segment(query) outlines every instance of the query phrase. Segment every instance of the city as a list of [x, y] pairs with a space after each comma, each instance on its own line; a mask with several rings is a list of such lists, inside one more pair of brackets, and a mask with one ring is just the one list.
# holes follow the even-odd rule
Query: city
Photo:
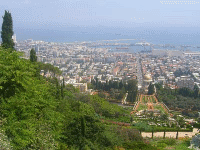
[[[40, 41], [34, 41], [31, 39], [27, 39], [29, 40], [19, 42], [17, 43], [15, 39], [17, 52], [18, 51], [24, 52], [25, 58], [29, 59], [30, 51], [33, 47], [35, 49], [38, 59], [38, 61], [51, 64], [59, 68], [63, 72], [62, 76], [65, 80], [65, 84], [72, 84], [75, 86], [82, 87], [80, 92], [85, 92], [89, 90], [86, 83], [90, 83], [92, 79], [98, 78], [102, 83], [111, 80], [118, 81], [122, 80], [127, 81], [133, 79], [138, 79], [138, 89], [147, 92], [148, 87], [150, 82], [154, 83], [162, 83], [164, 87], [166, 85], [172, 89], [186, 87], [193, 89], [195, 84], [199, 87], [200, 81], [199, 72], [200, 74], [200, 63], [198, 58], [200, 57], [200, 53], [196, 51], [186, 50], [177, 50], [155, 49], [150, 50], [152, 51], [131, 53], [121, 48], [121, 51], [117, 50], [111, 52], [109, 45], [113, 45], [118, 48], [122, 45], [127, 45], [123, 43], [109, 43], [105, 44], [94, 42], [93, 44], [92, 42], [59, 43]], [[49, 76], [49, 74], [45, 72], [44, 76]], [[141, 43], [141, 47], [144, 46], [145, 43]], [[103, 45], [101, 48], [99, 45]]]

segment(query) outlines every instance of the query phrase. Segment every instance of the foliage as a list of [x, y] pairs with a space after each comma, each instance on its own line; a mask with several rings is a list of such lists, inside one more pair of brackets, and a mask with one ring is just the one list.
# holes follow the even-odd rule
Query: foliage
[[[157, 98], [161, 101], [162, 101], [167, 105], [169, 109], [179, 111], [181, 111], [183, 115], [187, 115], [186, 116], [195, 118], [198, 117], [198, 112], [200, 109], [200, 97], [196, 97], [194, 94], [194, 91], [187, 88], [182, 88], [173, 90], [166, 87], [167, 88], [165, 88], [159, 87], [161, 88], [157, 88]], [[155, 86], [158, 87], [158, 85]]]
[[11, 143], [10, 145], [10, 141], [3, 130], [1, 128], [0, 135], [0, 142], [1, 140], [0, 149], [2, 149], [11, 150], [12, 148]]
[[129, 80], [128, 82], [127, 89], [128, 93], [127, 100], [131, 102], [134, 102], [136, 99], [138, 91], [137, 82], [137, 80]]
[[154, 86], [151, 82], [148, 88], [148, 95], [152, 95], [154, 92]]
[[173, 138], [166, 138], [162, 140], [157, 143], [165, 143], [166, 145], [170, 145], [171, 146], [176, 144], [176, 140]]
[[[0, 108], [1, 120], [4, 120], [2, 124], [2, 128], [5, 132], [5, 136], [9, 139], [13, 149], [91, 149], [95, 150], [102, 149], [112, 149], [117, 146], [122, 146], [126, 143], [130, 143], [135, 141], [141, 142], [140, 146], [148, 146], [143, 141], [142, 137], [138, 135], [138, 131], [130, 129], [114, 128], [109, 128], [99, 119], [102, 117], [109, 119], [119, 119], [130, 122], [129, 111], [122, 108], [117, 105], [111, 104], [104, 99], [96, 95], [85, 95], [78, 93], [80, 92], [71, 85], [64, 86], [63, 81], [59, 81], [56, 77], [60, 71], [48, 64], [44, 64], [37, 62], [33, 63], [28, 60], [20, 58], [22, 54], [14, 51], [11, 53], [1, 47], [0, 48]], [[51, 77], [47, 78], [40, 76], [40, 69], [49, 70], [55, 73]]]
[[37, 60], [36, 51], [32, 48], [30, 52], [30, 61], [33, 62], [37, 62]]
[[133, 125], [136, 126], [140, 132], [141, 133], [143, 131], [152, 131], [151, 125], [150, 127], [147, 123], [148, 122], [139, 122]]
[[54, 67], [53, 65], [46, 63], [48, 64], [46, 64], [39, 62], [37, 63], [37, 67], [39, 71], [44, 70], [44, 74], [46, 74], [48, 72], [52, 72], [54, 77], [55, 77], [56, 73], [58, 75], [61, 75], [62, 72], [58, 69], [60, 68]]
[[104, 93], [103, 95], [103, 91], [109, 92], [110, 96], [109, 98], [120, 100], [125, 97], [126, 92], [128, 92], [128, 95], [127, 100], [131, 102], [134, 102], [136, 99], [138, 91], [137, 90], [137, 80], [129, 80], [128, 83], [125, 83], [125, 82], [121, 80], [122, 81], [114, 81], [110, 80], [105, 82], [107, 83], [101, 83], [96, 77], [96, 79], [91, 81], [91, 85], [92, 84], [94, 89], [96, 90], [100, 90], [99, 96], [104, 98], [106, 97]]
[[157, 146], [158, 149], [162, 149], [168, 146], [167, 145], [167, 144], [163, 142], [159, 142], [158, 141]]
[[142, 142], [128, 142], [124, 144], [123, 147], [129, 150], [133, 150], [131, 149], [138, 150], [142, 150], [140, 149], [145, 150], [155, 150], [157, 149], [149, 144], [146, 144]]
[[195, 83], [194, 90], [194, 98], [198, 98], [199, 96], [199, 89], [197, 85]]
[[17, 93], [18, 93], [21, 91], [25, 91], [29, 84], [30, 85], [32, 82], [32, 78], [31, 78], [35, 73], [36, 75], [36, 71], [35, 69], [31, 63], [26, 61], [25, 59], [21, 59], [19, 58], [22, 54], [15, 52], [10, 53], [7, 51], [6, 51], [0, 47], [0, 97], [7, 98], [16, 94]]
[[14, 49], [14, 43], [12, 37], [14, 33], [13, 30], [13, 23], [11, 13], [9, 11], [5, 11], [5, 13], [3, 17], [3, 21], [1, 34], [2, 42], [2, 46], [7, 49], [8, 48]]

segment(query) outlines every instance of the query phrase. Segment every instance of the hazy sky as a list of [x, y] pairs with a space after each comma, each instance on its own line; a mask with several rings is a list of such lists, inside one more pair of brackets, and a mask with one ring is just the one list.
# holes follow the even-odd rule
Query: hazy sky
[[[57, 27], [79, 26], [83, 27], [88, 26], [97, 27], [101, 26], [112, 27], [125, 27], [129, 28], [142, 26], [147, 27], [152, 27], [150, 26], [159, 27], [200, 27], [200, 0], [194, 1], [170, 1], [148, 0], [55, 0], [5, 0], [0, 2], [0, 15], [3, 16], [4, 14], [4, 10], [9, 10], [12, 14], [14, 24], [14, 28], [20, 28], [51, 29]], [[1, 18], [0, 23], [2, 25], [2, 20]]]

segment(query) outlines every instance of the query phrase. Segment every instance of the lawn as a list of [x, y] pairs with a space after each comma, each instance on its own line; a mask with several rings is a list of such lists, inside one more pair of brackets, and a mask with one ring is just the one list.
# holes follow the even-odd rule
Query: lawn
[[139, 106], [137, 110], [138, 110], [138, 111], [147, 109], [147, 105], [143, 104], [139, 104]]
[[156, 105], [158, 104], [154, 105], [154, 109], [157, 109], [163, 112], [164, 114], [165, 112], [165, 111], [161, 105]]

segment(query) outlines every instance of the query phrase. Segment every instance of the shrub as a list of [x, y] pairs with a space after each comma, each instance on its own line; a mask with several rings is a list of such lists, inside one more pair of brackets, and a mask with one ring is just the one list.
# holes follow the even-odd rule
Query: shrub
[[140, 150], [155, 150], [157, 149], [149, 144], [145, 144], [144, 142], [137, 142], [133, 141], [135, 142], [127, 142], [123, 144], [123, 148], [127, 149]]
[[157, 143], [165, 143], [167, 145], [171, 145], [169, 146], [174, 145], [176, 144], [176, 140], [173, 138], [167, 138], [164, 140], [162, 140]]
[[166, 147], [168, 146], [166, 145], [168, 144], [159, 142], [157, 145], [157, 146], [158, 149], [162, 149]]

